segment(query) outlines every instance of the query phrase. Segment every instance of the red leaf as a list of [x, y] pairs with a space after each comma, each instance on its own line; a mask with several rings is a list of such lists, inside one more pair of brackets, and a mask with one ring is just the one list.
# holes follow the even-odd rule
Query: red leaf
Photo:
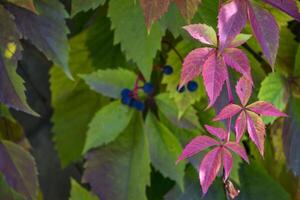
[[224, 146], [229, 149], [231, 150], [240, 156], [244, 160], [248, 163], [249, 163], [248, 157], [246, 152], [244, 148], [242, 146], [241, 147], [239, 143], [231, 142], [229, 142], [224, 145]]
[[183, 28], [195, 39], [205, 44], [217, 46], [217, 37], [215, 32], [213, 28], [205, 24], [191, 24], [193, 25], [184, 26]]
[[199, 177], [202, 188], [203, 195], [204, 194], [206, 194], [208, 190], [208, 189], [213, 182], [217, 175], [217, 174], [221, 167], [221, 157], [222, 159], [221, 149], [222, 148], [218, 147], [216, 148], [215, 148], [208, 153], [207, 153], [203, 159], [199, 168]]
[[140, 3], [144, 13], [145, 21], [146, 25], [148, 30], [150, 30], [152, 23], [159, 19], [165, 12], [167, 12], [169, 5], [169, 0], [140, 0]]
[[235, 48], [227, 48], [224, 52], [223, 54], [224, 58], [226, 64], [230, 66], [238, 72], [242, 74], [244, 76], [252, 83], [251, 69], [250, 66], [247, 56], [239, 49]]
[[249, 3], [248, 10], [248, 15], [251, 26], [255, 36], [259, 43], [267, 60], [272, 67], [273, 69], [275, 62], [279, 44], [279, 28], [274, 18], [270, 13], [263, 9], [255, 5]]
[[236, 138], [236, 142], [239, 142], [243, 135], [245, 131], [247, 126], [246, 115], [244, 111], [242, 111], [239, 115], [237, 119], [236, 120], [235, 126]]
[[250, 81], [246, 78], [245, 77], [241, 77], [238, 82], [236, 86], [236, 92], [240, 100], [242, 105], [245, 106], [248, 102], [252, 92], [252, 85]]
[[216, 136], [220, 139], [223, 140], [227, 138], [227, 134], [225, 130], [222, 128], [218, 128], [207, 125], [205, 125], [205, 127], [210, 134], [211, 132], [211, 134]]
[[231, 154], [226, 148], [222, 148], [222, 157], [223, 163], [225, 174], [225, 180], [227, 180], [230, 174], [232, 167], [233, 163], [233, 159]]
[[230, 104], [226, 106], [225, 106], [213, 120], [213, 121], [217, 121], [226, 119], [230, 118], [234, 116], [239, 112], [240, 112], [242, 108], [238, 105], [234, 104]]
[[174, 0], [181, 13], [186, 19], [191, 20], [198, 9], [198, 7], [201, 2], [201, 0]]
[[181, 71], [180, 87], [181, 87], [201, 74], [203, 64], [204, 64], [207, 59], [209, 55], [212, 50], [211, 48], [199, 48], [190, 52], [185, 58], [183, 64], [182, 73]]
[[220, 51], [224, 50], [231, 42], [241, 31], [244, 27], [246, 23], [247, 18], [246, 11], [247, 6], [244, 0], [234, 0], [229, 3], [222, 6], [219, 12], [218, 21], [219, 38], [220, 46]]
[[227, 71], [227, 70], [223, 57], [220, 56], [219, 57], [215, 51], [212, 55], [210, 55], [204, 64], [203, 69], [203, 77], [206, 91], [209, 97], [210, 102], [208, 107], [211, 107], [215, 102], [217, 98], [220, 94], [223, 85], [228, 76]]
[[297, 4], [295, 0], [262, 0], [265, 2], [281, 10], [291, 16], [295, 18], [296, 20], [300, 21], [300, 13], [299, 13]]
[[220, 143], [212, 138], [207, 136], [199, 136], [194, 139], [188, 144], [187, 144], [179, 158], [178, 157], [177, 163], [187, 158], [191, 157], [201, 151], [209, 147], [213, 146], [220, 145]]
[[282, 117], [280, 116], [286, 117], [288, 116], [284, 113], [280, 111], [270, 103], [262, 101], [258, 101], [256, 102], [251, 104], [247, 106], [247, 108], [258, 114], [264, 115], [267, 116], [275, 116]]
[[264, 123], [260, 117], [260, 116], [255, 113], [251, 111], [246, 111], [247, 115], [247, 126], [249, 135], [251, 139], [255, 144], [258, 148], [262, 156], [263, 156], [264, 152], [265, 131], [265, 127]]

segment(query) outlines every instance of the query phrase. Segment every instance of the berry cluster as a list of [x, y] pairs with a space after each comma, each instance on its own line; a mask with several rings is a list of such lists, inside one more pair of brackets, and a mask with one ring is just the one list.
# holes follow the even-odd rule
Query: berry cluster
[[[188, 91], [193, 92], [195, 92], [198, 88], [198, 83], [195, 81], [190, 81], [187, 83], [187, 87]], [[168, 65], [167, 65], [163, 67], [163, 70], [162, 70], [165, 75], [171, 75], [173, 73], [173, 69], [172, 66]], [[179, 93], [183, 93], [185, 90], [185, 86], [182, 86], [180, 89], [179, 86], [177, 86], [177, 90]]]
[[[133, 90], [131, 90], [127, 88], [126, 88], [121, 91], [121, 102], [125, 105], [129, 105], [127, 106], [132, 107], [139, 111], [144, 111], [145, 109], [145, 105], [143, 101], [139, 99], [138, 98], [137, 94], [137, 90], [135, 90], [140, 88], [137, 88]], [[154, 86], [152, 85], [153, 84], [148, 82], [144, 84], [142, 88], [145, 94], [150, 95], [154, 92]]]

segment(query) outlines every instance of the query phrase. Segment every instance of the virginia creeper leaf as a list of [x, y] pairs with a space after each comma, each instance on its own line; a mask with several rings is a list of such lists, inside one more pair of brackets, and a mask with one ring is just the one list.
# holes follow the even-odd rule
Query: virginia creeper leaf
[[44, 1], [36, 1], [36, 5], [38, 9], [40, 14], [38, 15], [24, 9], [15, 6], [9, 5], [7, 7], [10, 12], [14, 15], [17, 27], [21, 34], [23, 38], [29, 40], [33, 44], [51, 60], [57, 65], [61, 67], [70, 78], [71, 74], [68, 67], [68, 50], [69, 50], [67, 37], [68, 29], [65, 23], [65, 19], [68, 15], [63, 6], [59, 1], [55, 0], [46, 0]]
[[220, 51], [224, 50], [234, 39], [241, 31], [244, 27], [246, 23], [247, 18], [246, 11], [247, 6], [244, 0], [234, 0], [229, 3], [223, 5], [220, 10], [219, 12], [218, 21], [218, 30], [220, 45], [219, 43], [220, 49]]
[[230, 118], [234, 116], [243, 109], [238, 105], [234, 104], [229, 104], [223, 108], [213, 120], [216, 121], [218, 121]]
[[205, 125], [206, 130], [213, 135], [217, 136], [219, 139], [223, 140], [227, 138], [227, 134], [225, 130], [222, 128], [217, 128], [207, 125]]
[[205, 24], [192, 24], [183, 27], [193, 38], [204, 44], [212, 45], [217, 46], [217, 39], [215, 30], [211, 27]]
[[199, 136], [195, 138], [188, 144], [187, 144], [179, 158], [178, 158], [177, 162], [178, 162], [185, 159], [193, 156], [203, 150], [207, 148], [212, 146], [216, 146], [220, 144], [219, 142], [212, 138], [207, 136]]
[[246, 114], [245, 112], [241, 112], [236, 120], [235, 126], [236, 140], [238, 142], [239, 142], [243, 135], [246, 130], [247, 124]]
[[136, 76], [133, 72], [121, 68], [119, 69], [112, 70], [112, 69], [103, 70], [99, 70], [90, 74], [80, 75], [80, 76], [90, 87], [90, 88], [103, 95], [106, 96], [114, 98], [120, 98], [122, 89], [126, 88], [133, 89]]
[[141, 71], [147, 80], [149, 81], [152, 69], [153, 59], [156, 55], [156, 52], [160, 49], [161, 45], [161, 39], [164, 34], [164, 31], [161, 26], [157, 23], [153, 23], [150, 34], [148, 34], [146, 28], [141, 8], [140, 9], [139, 3], [129, 0], [113, 0], [109, 2], [108, 16], [110, 17], [112, 23], [112, 27], [115, 31], [114, 40], [115, 44], [120, 43], [122, 51], [124, 51], [128, 60], [133, 60]]
[[162, 15], [168, 11], [168, 9], [170, 2], [169, 0], [140, 0], [140, 4], [143, 10], [144, 14], [145, 21], [148, 31], [150, 31], [151, 26], [153, 22], [157, 21]]
[[131, 200], [133, 199], [146, 200], [146, 187], [150, 182], [150, 161], [148, 149], [148, 143], [147, 138], [143, 132], [141, 117], [137, 112], [127, 129], [113, 142], [90, 152], [86, 157], [85, 171], [83, 177], [83, 181], [90, 184], [93, 192], [103, 199], [124, 200]]
[[238, 82], [236, 86], [236, 92], [239, 98], [242, 105], [245, 106], [247, 104], [252, 93], [252, 86], [249, 80], [244, 77], [241, 77]]
[[18, 60], [20, 60], [22, 56], [21, 51], [22, 51], [22, 47], [19, 41], [20, 37], [19, 33], [14, 23], [12, 16], [0, 5], [0, 18], [4, 20], [0, 20], [0, 29], [4, 31], [0, 32], [0, 86], [0, 101], [5, 104], [9, 107], [31, 114], [36, 115], [34, 111], [27, 105], [25, 93], [24, 94], [25, 89], [23, 81], [16, 71], [17, 67]]
[[261, 8], [254, 4], [249, 3], [248, 8], [248, 15], [251, 26], [254, 34], [259, 43], [266, 58], [270, 65], [274, 70], [274, 66], [278, 49], [279, 43], [279, 28], [273, 16], [265, 10]]
[[297, 20], [300, 21], [300, 14], [298, 9], [297, 2], [294, 0], [262, 0], [265, 2], [279, 9], [293, 17]]
[[247, 108], [256, 113], [261, 115], [270, 116], [278, 116], [276, 117], [284, 116], [286, 117], [287, 115], [278, 110], [275, 106], [270, 103], [262, 101], [257, 101], [247, 106]]
[[22, 195], [18, 193], [9, 186], [5, 179], [3, 175], [0, 175], [0, 198], [4, 200], [25, 200], [25, 199]]
[[180, 87], [184, 86], [186, 84], [190, 81], [194, 79], [200, 75], [202, 71], [203, 65], [209, 56], [212, 49], [210, 48], [199, 48], [190, 52], [185, 58], [183, 64], [183, 66], [180, 79]]
[[128, 125], [131, 120], [132, 115], [134, 110], [128, 107], [123, 105], [118, 101], [115, 101], [101, 108], [95, 115], [89, 124], [89, 128], [87, 132], [87, 136], [83, 152], [84, 154], [92, 148], [98, 147], [108, 143], [114, 140]]
[[7, 1], [16, 5], [27, 9], [35, 13], [37, 13], [34, 3], [34, 1], [32, 0], [9, 0]]
[[205, 88], [209, 98], [209, 105], [208, 107], [212, 106], [215, 102], [217, 98], [220, 94], [223, 85], [228, 76], [227, 74], [227, 70], [223, 57], [220, 56], [219, 57], [215, 51], [214, 53], [210, 55], [204, 64], [203, 69], [203, 76]]
[[233, 142], [229, 142], [225, 144], [225, 147], [231, 150], [237, 154], [247, 162], [249, 163], [248, 157], [246, 152], [244, 148], [241, 146], [239, 145], [241, 144]]
[[175, 181], [179, 185], [182, 190], [184, 189], [184, 181], [183, 183], [185, 164], [173, 165], [176, 161], [182, 150], [182, 148], [178, 140], [170, 131], [167, 127], [157, 120], [153, 114], [149, 113], [147, 116], [145, 126], [145, 131], [147, 135], [149, 143], [150, 153], [151, 162], [156, 169], [160, 171], [163, 175]]
[[224, 175], [225, 180], [227, 180], [229, 176], [232, 169], [233, 163], [233, 158], [231, 154], [227, 149], [223, 148], [222, 149], [222, 159], [224, 160], [222, 160], [224, 168], [225, 176]]
[[0, 144], [0, 170], [3, 174], [8, 184], [17, 192], [21, 194], [29, 200], [33, 200], [37, 199], [38, 189], [38, 184], [37, 171], [34, 159], [27, 151], [18, 145], [8, 141], [2, 140]]
[[71, 192], [69, 200], [100, 200], [95, 196], [93, 195], [85, 189], [73, 179], [71, 179]]
[[240, 46], [248, 41], [252, 36], [249, 34], [241, 34], [237, 35], [235, 39], [230, 43], [229, 47], [232, 48]]
[[87, 11], [91, 9], [96, 9], [99, 5], [103, 5], [104, 4], [106, 0], [72, 0], [71, 7], [71, 15], [74, 16], [78, 13], [82, 11]]
[[220, 147], [217, 147], [207, 153], [201, 162], [199, 169], [199, 177], [203, 193], [204, 194], [206, 194], [208, 190], [208, 189], [215, 179], [219, 170], [220, 170], [222, 162], [222, 152]]

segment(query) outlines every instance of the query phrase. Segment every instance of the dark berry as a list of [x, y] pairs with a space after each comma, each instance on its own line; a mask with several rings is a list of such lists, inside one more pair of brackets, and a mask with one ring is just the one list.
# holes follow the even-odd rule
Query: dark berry
[[121, 96], [124, 97], [129, 97], [132, 91], [129, 89], [126, 88], [121, 91]]
[[143, 91], [147, 94], [149, 94], [153, 93], [154, 89], [153, 85], [151, 84], [153, 83], [148, 83], [150, 82], [146, 83], [145, 83], [143, 87]]
[[131, 104], [131, 106], [135, 108], [140, 111], [143, 111], [145, 108], [145, 106], [143, 102], [137, 100], [133, 100]]
[[167, 65], [163, 67], [163, 73], [167, 75], [169, 75], [173, 73], [173, 68], [169, 65]]
[[194, 81], [190, 81], [189, 83], [188, 81], [187, 87], [190, 92], [192, 92], [196, 91], [198, 87], [198, 83]]
[[121, 98], [121, 102], [125, 105], [130, 105], [133, 100], [132, 97], [128, 96], [124, 96]]
[[177, 90], [179, 93], [183, 93], [185, 90], [185, 86], [182, 86], [180, 89], [179, 86], [177, 86]]

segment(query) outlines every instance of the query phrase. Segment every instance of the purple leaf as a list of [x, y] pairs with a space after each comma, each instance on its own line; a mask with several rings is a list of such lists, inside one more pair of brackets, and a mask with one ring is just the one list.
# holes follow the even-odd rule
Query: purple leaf
[[229, 48], [225, 50], [223, 54], [224, 58], [226, 64], [230, 66], [238, 72], [242, 74], [244, 76], [252, 83], [251, 69], [250, 66], [247, 56], [239, 49], [235, 48]]
[[233, 159], [231, 154], [227, 149], [223, 147], [222, 150], [222, 155], [223, 163], [225, 174], [225, 175], [224, 179], [227, 180], [230, 174], [232, 167], [233, 163]]
[[199, 41], [204, 44], [212, 45], [217, 46], [217, 38], [215, 30], [211, 27], [205, 24], [191, 24], [193, 25], [184, 26], [183, 28], [195, 39]]
[[2, 140], [0, 144], [0, 172], [4, 175], [7, 182], [15, 191], [21, 194], [29, 200], [36, 200], [38, 192], [38, 184], [37, 171], [35, 163], [33, 157], [24, 149], [18, 145], [14, 143], [7, 141]]
[[246, 116], [246, 114], [243, 110], [239, 115], [237, 119], [236, 120], [235, 126], [236, 138], [236, 142], [239, 142], [243, 135], [246, 129], [247, 125]]
[[203, 76], [205, 88], [210, 100], [208, 108], [209, 107], [211, 107], [215, 102], [217, 98], [220, 94], [223, 85], [228, 76], [228, 74], [226, 66], [223, 57], [217, 55], [217, 52], [214, 52], [214, 53], [210, 55], [204, 64], [203, 69]]
[[251, 26], [255, 36], [258, 41], [267, 60], [274, 70], [274, 66], [278, 49], [279, 43], [279, 28], [274, 18], [270, 13], [263, 9], [253, 4], [249, 3], [248, 10], [248, 15], [250, 23]]
[[262, 101], [257, 101], [247, 106], [247, 108], [258, 114], [268, 116], [282, 117], [286, 117], [288, 116], [284, 113], [278, 110], [275, 106], [270, 103]]
[[215, 148], [208, 153], [206, 154], [201, 163], [199, 169], [199, 177], [202, 188], [203, 194], [206, 194], [208, 190], [208, 189], [213, 182], [217, 175], [217, 174], [221, 167], [221, 160], [222, 156], [221, 149], [222, 148], [219, 147]]
[[262, 156], [264, 155], [264, 150], [265, 132], [265, 126], [263, 121], [260, 117], [260, 116], [255, 113], [251, 111], [246, 111], [247, 119], [247, 126], [249, 135], [252, 141], [254, 142]]
[[289, 15], [293, 17], [297, 20], [300, 21], [300, 14], [298, 10], [298, 6], [297, 5], [296, 0], [262, 0], [265, 2], [281, 10]]
[[22, 7], [31, 11], [32, 12], [37, 13], [36, 8], [35, 8], [33, 0], [8, 0], [8, 2], [12, 3], [18, 6]]
[[193, 156], [199, 152], [209, 147], [214, 146], [220, 145], [220, 143], [214, 139], [210, 137], [206, 136], [199, 136], [195, 138], [188, 144], [187, 144], [179, 158], [178, 157], [177, 163], [185, 159]]
[[250, 81], [246, 78], [245, 77], [241, 77], [238, 82], [236, 86], [236, 92], [240, 100], [242, 105], [245, 106], [248, 102], [252, 92], [252, 85]]
[[218, 121], [230, 118], [234, 116], [239, 112], [240, 112], [242, 108], [238, 105], [234, 104], [230, 104], [226, 106], [218, 113], [218, 115], [212, 120], [214, 121]]
[[229, 142], [224, 145], [224, 146], [229, 149], [236, 153], [238, 155], [245, 160], [248, 164], [249, 162], [248, 157], [246, 152], [244, 148], [242, 146], [241, 147], [239, 143], [231, 142]]
[[222, 6], [219, 12], [218, 21], [219, 39], [220, 45], [219, 43], [220, 51], [224, 50], [241, 31], [244, 27], [246, 23], [247, 18], [246, 11], [246, 4], [244, 0], [234, 0]]
[[227, 134], [225, 130], [222, 128], [218, 128], [207, 125], [205, 125], [205, 127], [210, 134], [211, 132], [211, 134], [216, 136], [220, 139], [223, 140], [227, 138]]
[[199, 48], [192, 51], [185, 57], [181, 74], [180, 83], [180, 87], [181, 87], [186, 84], [190, 81], [194, 79], [200, 75], [202, 71], [203, 65], [207, 59], [210, 54], [210, 52], [213, 50], [210, 48]]

